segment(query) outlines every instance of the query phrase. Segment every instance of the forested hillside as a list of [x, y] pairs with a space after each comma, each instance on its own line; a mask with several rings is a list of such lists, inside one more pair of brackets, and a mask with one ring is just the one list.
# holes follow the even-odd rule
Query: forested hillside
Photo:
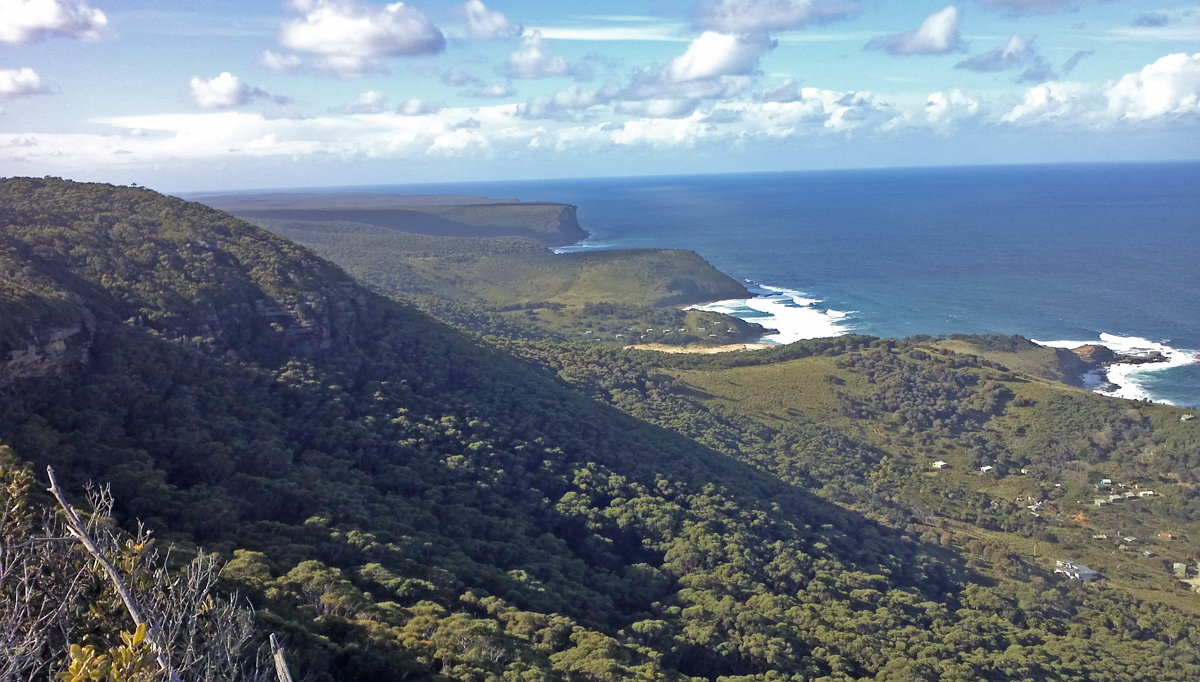
[[[893, 504], [883, 447], [836, 420], [825, 424], [814, 415], [896, 415], [896, 437], [916, 444], [979, 441], [987, 456], [986, 423], [1039, 409], [1038, 397], [1017, 395], [1005, 368], [930, 360], [932, 351], [857, 336], [803, 344], [755, 356], [703, 359], [514, 341], [485, 347], [407, 305], [366, 290], [306, 249], [214, 210], [140, 189], [42, 179], [0, 179], [0, 440], [37, 469], [53, 463], [73, 491], [87, 479], [111, 484], [118, 517], [130, 528], [140, 518], [183, 558], [203, 547], [228, 561], [223, 577], [256, 607], [258, 628], [281, 634], [300, 673], [319, 680], [965, 680], [1193, 680], [1200, 676], [1200, 621], [1191, 613], [1109, 587], [1083, 585], [1021, 567], [996, 572], [954, 541], [918, 532], [920, 507]], [[827, 397], [772, 416], [792, 429], [771, 427], [756, 410], [721, 412], [712, 401], [754, 401], [703, 383], [719, 374], [767, 370], [784, 361], [825, 363]], [[1141, 434], [1135, 425], [1112, 436], [1113, 453]]]

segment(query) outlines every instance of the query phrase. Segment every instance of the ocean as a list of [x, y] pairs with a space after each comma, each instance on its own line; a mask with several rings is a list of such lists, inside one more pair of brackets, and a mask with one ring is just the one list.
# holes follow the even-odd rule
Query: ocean
[[1122, 387], [1114, 395], [1200, 408], [1200, 163], [996, 166], [435, 184], [347, 188], [342, 191], [470, 194], [575, 204], [590, 239], [567, 250], [645, 247], [693, 250], [724, 272], [745, 282], [758, 297], [706, 305], [779, 331], [764, 340], [776, 343], [849, 333], [896, 337], [918, 334], [986, 333], [1019, 334], [1045, 344], [1067, 347], [1099, 342], [1125, 353], [1158, 350], [1171, 360], [1163, 364], [1115, 367], [1109, 377]]

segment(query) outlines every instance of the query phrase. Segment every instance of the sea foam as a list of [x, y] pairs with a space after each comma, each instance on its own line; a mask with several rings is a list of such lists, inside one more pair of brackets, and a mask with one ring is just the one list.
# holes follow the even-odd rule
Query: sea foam
[[699, 310], [723, 313], [777, 331], [761, 338], [759, 342], [783, 345], [805, 339], [839, 336], [851, 332], [849, 317], [853, 312], [833, 310], [821, 306], [821, 301], [810, 297], [803, 292], [784, 288], [757, 284], [747, 279], [749, 291], [756, 296], [748, 299], [732, 299], [688, 308]]
[[[1147, 389], [1145, 382], [1149, 374], [1194, 364], [1200, 364], [1195, 351], [1175, 348], [1165, 344], [1138, 337], [1099, 333], [1099, 341], [1081, 341], [1063, 340], [1043, 341], [1031, 339], [1034, 343], [1044, 346], [1070, 349], [1085, 345], [1104, 345], [1118, 354], [1139, 357], [1148, 356], [1155, 352], [1160, 353], [1167, 361], [1148, 363], [1116, 363], [1108, 366], [1105, 373], [1108, 381], [1103, 381], [1099, 372], [1090, 372], [1083, 377], [1085, 387], [1103, 395], [1122, 398], [1170, 403], [1166, 400], [1153, 396]], [[1111, 385], [1118, 386], [1112, 390]]]

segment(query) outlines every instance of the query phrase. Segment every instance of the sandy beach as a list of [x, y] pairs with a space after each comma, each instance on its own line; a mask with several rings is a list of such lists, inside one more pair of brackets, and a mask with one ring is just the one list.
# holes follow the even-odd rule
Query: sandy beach
[[655, 351], [669, 353], [683, 353], [712, 354], [728, 352], [761, 350], [772, 347], [772, 344], [752, 343], [744, 343], [715, 346], [674, 346], [665, 344], [653, 343], [651, 344], [637, 344], [626, 347], [633, 349]]

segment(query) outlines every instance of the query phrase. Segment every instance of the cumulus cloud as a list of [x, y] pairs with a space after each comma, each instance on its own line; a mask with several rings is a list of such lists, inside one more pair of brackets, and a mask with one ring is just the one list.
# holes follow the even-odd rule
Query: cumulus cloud
[[800, 86], [794, 77], [788, 77], [781, 83], [775, 86], [765, 89], [760, 95], [758, 99], [764, 102], [774, 102], [785, 103], [798, 101], [801, 97]]
[[269, 50], [264, 50], [260, 55], [257, 62], [262, 66], [272, 70], [290, 73], [300, 73], [303, 69], [303, 63], [300, 57], [293, 55], [278, 54]]
[[385, 95], [382, 91], [376, 90], [368, 90], [357, 96], [354, 100], [332, 110], [339, 113], [352, 114], [375, 114], [382, 113], [385, 109]]
[[986, 7], [998, 8], [1004, 10], [1011, 16], [1019, 16], [1039, 14], [1052, 14], [1068, 8], [1073, 4], [1072, 0], [980, 0], [980, 4]]
[[672, 60], [667, 70], [668, 78], [677, 82], [716, 77], [748, 74], [756, 70], [761, 56], [775, 47], [776, 43], [759, 34], [744, 36], [723, 34], [709, 31], [695, 39], [684, 54]]
[[46, 92], [39, 76], [32, 68], [21, 68], [19, 69], [0, 69], [0, 98], [16, 98]]
[[532, 79], [572, 75], [572, 69], [566, 60], [551, 53], [543, 40], [541, 32], [535, 30], [522, 38], [520, 47], [509, 55], [504, 72], [508, 77], [516, 79]]
[[959, 31], [960, 20], [957, 8], [953, 6], [949, 6], [927, 17], [918, 28], [906, 32], [876, 37], [866, 44], [867, 50], [882, 50], [894, 55], [936, 54], [961, 51], [963, 46]]
[[926, 121], [935, 127], [944, 127], [977, 116], [981, 110], [981, 101], [979, 97], [957, 89], [951, 89], [945, 92], [938, 92], [930, 94], [927, 99], [925, 113]]
[[709, 31], [693, 40], [684, 54], [675, 58], [664, 67], [643, 69], [633, 74], [630, 85], [618, 95], [625, 109], [641, 115], [650, 111], [670, 111], [674, 117], [690, 115], [703, 99], [725, 99], [737, 96], [752, 88], [760, 57], [775, 47], [776, 43], [763, 33], [741, 36], [722, 34]]
[[285, 23], [281, 29], [279, 41], [286, 47], [299, 52], [318, 55], [320, 66], [342, 77], [352, 78], [383, 70], [383, 60], [388, 57], [432, 55], [444, 51], [446, 37], [419, 10], [398, 2], [381, 7], [356, 0], [291, 0], [291, 9], [304, 16]]
[[523, 28], [513, 26], [502, 12], [488, 9], [481, 0], [469, 0], [461, 8], [465, 16], [468, 33], [474, 38], [486, 40], [519, 36], [523, 33]]
[[1049, 82], [1027, 89], [1021, 102], [1002, 116], [1000, 121], [1008, 123], [1043, 123], [1068, 120], [1081, 111], [1095, 110], [1098, 103], [1102, 105], [1103, 99], [1097, 97], [1097, 90], [1092, 84], [1069, 82]]
[[826, 22], [851, 17], [858, 13], [860, 5], [856, 2], [834, 0], [815, 2], [811, 0], [702, 0], [697, 6], [695, 12], [695, 23], [698, 28], [728, 34], [745, 34], [776, 30], [792, 29], [810, 23]]
[[436, 103], [425, 100], [413, 98], [406, 101], [397, 108], [396, 113], [405, 116], [424, 116], [436, 114], [440, 111], [440, 106]]
[[228, 109], [238, 107], [257, 99], [267, 99], [278, 104], [284, 104], [288, 102], [287, 98], [275, 95], [261, 88], [250, 86], [237, 77], [228, 72], [224, 72], [211, 79], [192, 78], [189, 82], [191, 100], [196, 106], [205, 109]]
[[1105, 84], [1069, 82], [1049, 82], [1027, 89], [1021, 102], [1001, 117], [1002, 122], [1026, 124], [1060, 123], [1073, 125], [1104, 126], [1120, 123], [1128, 124], [1200, 115], [1200, 54], [1179, 53], [1165, 56], [1137, 71]]
[[90, 7], [84, 2], [76, 0], [0, 0], [0, 42], [15, 43], [28, 43], [43, 40], [51, 36], [58, 36], [84, 40], [97, 40], [102, 38], [107, 28], [108, 20], [102, 11]]
[[489, 99], [498, 99], [510, 97], [516, 93], [510, 86], [496, 84], [482, 86], [473, 90], [467, 91], [461, 94], [470, 97]]
[[538, 96], [531, 98], [519, 109], [519, 116], [528, 119], [549, 119], [564, 120], [579, 112], [610, 103], [619, 92], [616, 85], [610, 84], [598, 90], [589, 89], [577, 85], [573, 85], [549, 95]]
[[994, 49], [958, 63], [954, 68], [983, 72], [995, 72], [1017, 67], [1036, 56], [1034, 46], [1035, 36], [1029, 35], [1013, 34], [1005, 44]]
[[617, 106], [617, 111], [623, 114], [658, 119], [676, 119], [689, 117], [695, 112], [699, 105], [699, 101], [695, 99], [651, 99], [640, 101], [628, 101], [620, 102]]
[[1142, 120], [1169, 115], [1200, 114], [1200, 53], [1190, 55], [1179, 53], [1163, 57], [1138, 72], [1125, 75], [1105, 91], [1110, 115], [1126, 120]]

